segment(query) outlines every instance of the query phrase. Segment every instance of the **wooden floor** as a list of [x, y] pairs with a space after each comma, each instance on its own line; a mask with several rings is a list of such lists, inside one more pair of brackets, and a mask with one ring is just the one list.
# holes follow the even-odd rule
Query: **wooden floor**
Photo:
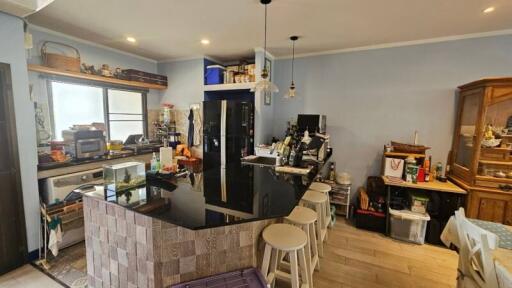
[[456, 287], [456, 272], [458, 257], [454, 251], [430, 245], [418, 245], [394, 240], [380, 234], [358, 229], [346, 223], [344, 219], [339, 218], [333, 228], [329, 230], [328, 239], [324, 246], [324, 257], [320, 259], [321, 269], [314, 273], [314, 288], [321, 288], [349, 287], [353, 288], [362, 287], [368, 288], [373, 287], [434, 287], [438, 288], [447, 287]]
[[0, 276], [0, 287], [4, 288], [62, 288], [62, 286], [35, 268], [28, 264], [24, 266], [6, 274]]

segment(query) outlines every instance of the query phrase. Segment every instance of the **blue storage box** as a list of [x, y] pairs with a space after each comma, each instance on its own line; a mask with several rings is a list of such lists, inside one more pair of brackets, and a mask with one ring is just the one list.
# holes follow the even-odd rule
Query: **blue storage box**
[[223, 78], [225, 68], [223, 66], [219, 65], [211, 65], [206, 67], [205, 82], [206, 85], [219, 84], [225, 83]]

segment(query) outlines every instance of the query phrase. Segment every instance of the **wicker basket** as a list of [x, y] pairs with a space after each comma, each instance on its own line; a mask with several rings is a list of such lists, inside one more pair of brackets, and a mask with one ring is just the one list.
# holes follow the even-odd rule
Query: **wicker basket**
[[[57, 42], [49, 41], [45, 41], [41, 47], [41, 54], [43, 65], [48, 67], [66, 71], [76, 72], [80, 72], [80, 67], [81, 63], [79, 51], [75, 48], [69, 45]], [[75, 55], [72, 57], [61, 54], [51, 53], [47, 53], [48, 44], [51, 44], [55, 46], [59, 46], [64, 47], [67, 49], [71, 49]]]
[[418, 154], [425, 154], [426, 149], [427, 150], [431, 148], [423, 145], [419, 145], [405, 144], [397, 142], [391, 141], [391, 145], [393, 148], [393, 152], [409, 153]]

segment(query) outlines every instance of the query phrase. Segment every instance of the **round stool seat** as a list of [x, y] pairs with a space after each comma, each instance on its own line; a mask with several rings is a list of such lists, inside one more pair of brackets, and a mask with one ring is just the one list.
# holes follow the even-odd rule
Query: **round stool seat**
[[299, 228], [288, 224], [273, 224], [264, 229], [262, 236], [265, 242], [274, 248], [284, 251], [290, 251], [297, 250], [302, 248], [306, 245], [307, 241], [307, 237], [305, 232]]
[[317, 219], [317, 213], [313, 210], [309, 208], [300, 206], [296, 206], [290, 214], [289, 216], [285, 217], [285, 219], [295, 224], [304, 225], [310, 224], [315, 222]]
[[310, 185], [309, 189], [312, 190], [320, 192], [327, 193], [332, 190], [331, 186], [325, 183], [318, 182], [314, 182]]
[[317, 204], [323, 203], [328, 201], [328, 198], [324, 193], [316, 191], [311, 190], [307, 190], [302, 198], [302, 200], [313, 203], [319, 203]]

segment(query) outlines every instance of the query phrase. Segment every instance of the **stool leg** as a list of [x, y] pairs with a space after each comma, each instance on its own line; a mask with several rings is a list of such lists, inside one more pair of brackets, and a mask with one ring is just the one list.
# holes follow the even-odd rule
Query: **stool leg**
[[321, 204], [316, 204], [316, 211], [318, 216], [318, 220], [316, 223], [316, 231], [318, 242], [318, 244], [317, 242], [319, 254], [322, 258], [323, 256], [323, 247], [322, 228], [322, 218], [323, 212], [322, 214]]
[[278, 261], [280, 261], [278, 258], [280, 254], [278, 249], [272, 249], [271, 257], [270, 262], [270, 268], [269, 275], [272, 275], [271, 280], [272, 283], [268, 283], [273, 287], [275, 286], [276, 270], [277, 272]]
[[306, 256], [305, 258], [304, 248], [302, 248], [298, 250], [299, 265], [301, 269], [301, 278], [303, 282], [303, 284], [305, 283], [307, 284], [309, 288], [313, 288], [312, 274], [310, 272], [306, 260], [307, 262]]
[[331, 209], [329, 193], [326, 193], [327, 197], [328, 201], [327, 199], [326, 215], [327, 219], [327, 223], [326, 227], [329, 228], [330, 228], [331, 218]]
[[330, 217], [328, 218], [326, 214], [328, 209], [327, 206], [327, 202], [324, 202], [323, 205], [324, 210], [323, 225], [323, 229], [325, 229], [324, 241], [327, 241], [328, 236], [327, 233], [328, 226], [330, 221], [329, 222]]
[[309, 225], [309, 230], [311, 242], [311, 251], [312, 259], [315, 259], [316, 256], [315, 266], [311, 270], [315, 269], [320, 270], [320, 266], [318, 250], [317, 241], [317, 237], [315, 227], [315, 223], [313, 223]]
[[272, 251], [272, 247], [270, 245], [266, 244], [262, 264], [261, 272], [262, 274], [265, 278], [268, 284], [268, 276], [270, 260]]
[[[310, 279], [312, 279], [312, 271], [313, 269], [311, 261], [312, 261], [311, 248], [311, 243], [312, 239], [310, 237], [310, 231], [309, 224], [305, 225], [301, 228], [305, 231], [307, 236], [308, 240], [305, 247], [303, 251], [303, 253], [305, 249], [305, 260], [306, 264], [307, 274]], [[312, 288], [311, 285], [310, 288]]]
[[295, 250], [289, 252], [290, 260], [291, 280], [292, 288], [299, 288], [299, 275], [298, 270], [297, 251]]

